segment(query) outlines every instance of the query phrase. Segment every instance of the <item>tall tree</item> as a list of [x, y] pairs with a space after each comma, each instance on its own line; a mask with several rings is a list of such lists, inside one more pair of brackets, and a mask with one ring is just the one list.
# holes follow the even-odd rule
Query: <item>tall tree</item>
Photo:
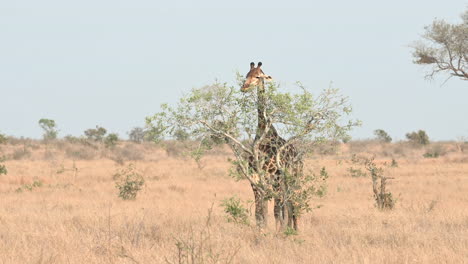
[[431, 78], [435, 75], [440, 73], [449, 74], [449, 77], [458, 77], [464, 80], [468, 80], [468, 7], [461, 16], [462, 20], [461, 24], [451, 24], [443, 20], [434, 20], [432, 25], [426, 26], [424, 34], [422, 36], [422, 40], [417, 41], [413, 48], [414, 64], [426, 65], [431, 67], [426, 76], [427, 78]]

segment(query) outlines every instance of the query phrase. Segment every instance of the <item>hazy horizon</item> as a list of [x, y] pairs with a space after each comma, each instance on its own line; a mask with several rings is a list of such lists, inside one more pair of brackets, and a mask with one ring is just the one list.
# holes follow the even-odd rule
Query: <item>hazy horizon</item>
[[161, 103], [176, 103], [177, 99], [192, 88], [210, 84], [217, 80], [234, 84], [236, 71], [247, 73], [251, 61], [262, 61], [265, 72], [275, 78], [285, 90], [291, 90], [297, 80], [316, 92], [332, 84], [349, 98], [354, 109], [353, 117], [362, 120], [363, 126], [351, 132], [354, 139], [373, 138], [374, 129], [385, 129], [395, 140], [404, 139], [406, 133], [422, 129], [434, 140], [452, 140], [468, 135], [468, 103], [468, 82], [455, 78], [446, 81], [447, 74], [430, 81], [425, 79], [425, 68], [413, 64], [410, 45], [420, 38], [425, 26], [437, 18], [453, 23], [460, 23], [460, 15], [468, 5], [468, 1], [399, 1], [387, 2], [365, 1], [315, 4], [307, 1], [293, 1], [286, 5], [272, 1], [239, 1], [232, 3], [208, 1], [164, 3], [149, 1], [85, 1], [66, 3], [62, 1], [13, 1], [0, 4], [0, 33], [3, 37], [0, 43], [0, 133], [20, 137], [41, 138], [42, 132], [37, 122], [43, 117], [55, 120], [60, 131], [59, 137], [83, 135], [83, 131], [98, 125], [124, 138], [134, 126], [144, 127], [144, 118], [157, 112]]

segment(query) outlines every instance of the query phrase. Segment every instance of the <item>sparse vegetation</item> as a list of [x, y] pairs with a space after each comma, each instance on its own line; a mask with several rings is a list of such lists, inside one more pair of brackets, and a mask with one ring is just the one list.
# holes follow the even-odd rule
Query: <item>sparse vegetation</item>
[[[201, 246], [206, 257], [209, 251], [225, 259], [235, 253], [233, 263], [347, 263], [354, 255], [357, 263], [372, 259], [375, 263], [400, 262], [410, 255], [415, 262], [442, 263], [449, 259], [456, 263], [463, 263], [465, 256], [460, 247], [467, 243], [468, 231], [464, 226], [468, 212], [459, 209], [465, 205], [467, 184], [466, 177], [462, 172], [468, 169], [468, 153], [458, 152], [456, 142], [438, 142], [422, 148], [414, 148], [406, 142], [385, 144], [385, 149], [402, 148], [407, 158], [395, 158], [400, 166], [395, 169], [385, 168], [385, 162], [391, 164], [392, 158], [384, 156], [380, 150], [384, 146], [374, 140], [366, 143], [369, 156], [375, 151], [378, 155], [374, 161], [377, 167], [384, 167], [384, 176], [398, 175], [395, 180], [387, 180], [386, 193], [391, 192], [393, 199], [400, 197], [392, 214], [382, 213], [372, 206], [376, 203], [373, 193], [371, 178], [350, 178], [346, 162], [350, 154], [348, 145], [339, 145], [335, 156], [316, 156], [306, 159], [304, 168], [319, 175], [325, 165], [330, 176], [326, 181], [328, 194], [320, 199], [313, 199], [310, 206], [315, 208], [312, 214], [304, 214], [301, 220], [299, 235], [291, 229], [278, 230], [273, 220], [262, 232], [252, 225], [253, 215], [249, 215], [250, 225], [227, 223], [224, 207], [215, 204], [210, 222], [209, 239], [206, 224], [206, 208], [213, 202], [236, 195], [244, 207], [253, 213], [254, 207], [247, 200], [253, 200], [253, 196], [245, 181], [235, 182], [225, 177], [225, 172], [231, 165], [226, 161], [228, 148], [223, 146], [224, 152], [203, 156], [207, 166], [198, 171], [196, 163], [184, 158], [167, 157], [162, 149], [154, 144], [138, 144], [123, 142], [114, 149], [104, 151], [111, 154], [129, 148], [150, 158], [138, 161], [138, 173], [145, 176], [145, 186], [139, 191], [135, 202], [123, 202], [118, 196], [119, 190], [115, 188], [111, 176], [118, 166], [99, 154], [99, 150], [77, 143], [67, 143], [64, 148], [55, 152], [57, 162], [43, 159], [44, 145], [32, 140], [13, 139], [16, 145], [9, 143], [0, 147], [4, 155], [10, 157], [14, 150], [22, 148], [25, 141], [31, 154], [21, 160], [7, 161], [8, 174], [0, 177], [0, 212], [3, 229], [2, 237], [10, 242], [0, 247], [0, 256], [7, 256], [6, 263], [40, 263], [41, 249], [35, 246], [39, 243], [44, 247], [43, 262], [53, 255], [55, 263], [125, 263], [165, 263], [165, 258], [172, 263], [178, 263], [179, 256], [196, 255]], [[445, 157], [428, 161], [421, 155], [437, 144], [442, 145], [449, 152]], [[68, 148], [88, 150], [96, 155], [87, 161], [68, 157], [65, 152]], [[42, 187], [32, 187], [35, 181], [43, 180]], [[55, 248], [57, 241], [63, 242], [59, 249]], [[75, 168], [79, 168], [79, 173], [74, 177]], [[435, 254], [433, 248], [441, 249]], [[359, 167], [368, 174], [364, 167]]]
[[187, 233], [174, 238], [176, 249], [172, 257], [166, 257], [165, 262], [169, 264], [199, 264], [203, 263], [218, 264], [227, 264], [234, 263], [235, 258], [240, 249], [239, 244], [233, 247], [227, 248], [222, 241], [218, 241], [215, 237], [212, 236], [211, 225], [211, 221], [213, 206], [208, 211], [208, 215], [203, 226], [199, 227], [195, 230], [191, 227]]
[[351, 177], [356, 177], [354, 178], [361, 177], [365, 177], [368, 175], [359, 168], [349, 167], [348, 170]]
[[115, 182], [115, 185], [119, 192], [118, 196], [124, 200], [134, 200], [144, 184], [144, 179], [142, 175], [137, 172], [133, 164], [129, 164], [127, 167], [120, 170], [114, 174], [113, 178]]
[[43, 186], [43, 182], [40, 180], [34, 180], [33, 183], [29, 184], [24, 184], [20, 187], [15, 190], [18, 193], [20, 193], [24, 191], [32, 191], [37, 188], [39, 188]]
[[447, 152], [442, 145], [438, 144], [432, 144], [423, 155], [423, 157], [428, 158], [437, 158], [441, 156], [444, 156], [446, 153]]

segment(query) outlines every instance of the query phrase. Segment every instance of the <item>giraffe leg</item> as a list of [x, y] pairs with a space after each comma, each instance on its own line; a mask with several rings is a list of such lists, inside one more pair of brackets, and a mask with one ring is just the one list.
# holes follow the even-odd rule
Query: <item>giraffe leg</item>
[[293, 204], [292, 202], [288, 202], [287, 208], [288, 210], [288, 227], [291, 228], [292, 228], [297, 231], [298, 229], [298, 219], [297, 210]]
[[274, 213], [276, 225], [276, 229], [278, 230], [282, 230], [284, 228], [285, 222], [285, 208], [281, 199], [279, 198], [275, 198], [274, 201]]

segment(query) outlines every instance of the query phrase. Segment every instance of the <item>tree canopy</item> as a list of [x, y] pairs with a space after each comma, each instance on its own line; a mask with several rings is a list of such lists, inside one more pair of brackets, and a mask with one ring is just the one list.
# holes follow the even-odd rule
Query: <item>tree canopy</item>
[[458, 77], [464, 80], [468, 80], [468, 7], [461, 16], [462, 22], [458, 24], [450, 24], [443, 20], [435, 19], [431, 25], [426, 26], [422, 39], [415, 43], [413, 47], [413, 53], [414, 63], [429, 66], [431, 67], [426, 76], [431, 79], [434, 75], [441, 73], [449, 74], [450, 77]]

